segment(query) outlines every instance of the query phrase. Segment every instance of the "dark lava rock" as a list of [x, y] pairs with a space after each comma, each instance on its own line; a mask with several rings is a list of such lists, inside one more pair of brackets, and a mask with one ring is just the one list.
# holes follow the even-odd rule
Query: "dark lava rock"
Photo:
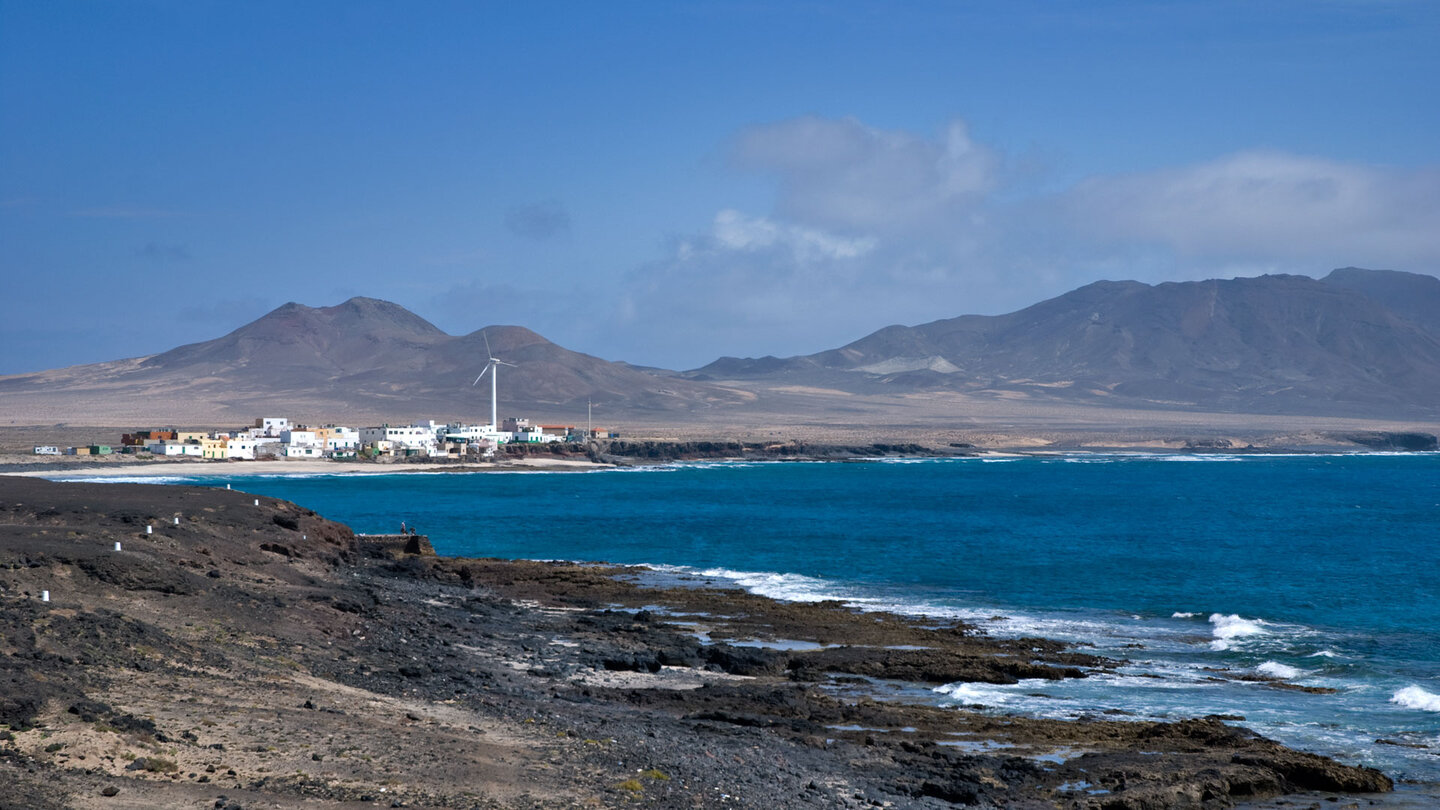
[[175, 566], [123, 555], [107, 554], [74, 561], [78, 567], [99, 581], [132, 591], [143, 590], [171, 594], [190, 594], [196, 591], [194, 576]]
[[1393, 791], [1393, 781], [1378, 770], [1348, 766], [1313, 754], [1283, 749], [1266, 754], [1237, 754], [1232, 759], [1233, 763], [1268, 769], [1280, 775], [1292, 790], [1375, 793]]
[[1379, 432], [1349, 434], [1344, 437], [1350, 441], [1377, 450], [1419, 452], [1435, 451], [1440, 448], [1440, 440], [1433, 434], [1417, 432], [1390, 432], [1383, 431]]
[[729, 674], [748, 676], [756, 676], [783, 672], [788, 659], [787, 655], [778, 651], [761, 648], [737, 647], [725, 644], [717, 644], [704, 649], [705, 657], [709, 664]]
[[627, 656], [607, 658], [601, 662], [604, 669], [612, 671], [629, 671], [654, 673], [660, 671], [662, 665], [656, 656], [647, 652], [643, 652]]
[[1059, 667], [989, 654], [974, 654], [959, 650], [928, 649], [916, 650], [880, 650], [858, 647], [838, 647], [796, 655], [788, 664], [800, 679], [817, 680], [816, 672], [840, 672], [878, 678], [936, 684], [962, 682], [1004, 684], [1016, 684], [1022, 679], [1056, 680], [1085, 677], [1085, 671], [1074, 667]]

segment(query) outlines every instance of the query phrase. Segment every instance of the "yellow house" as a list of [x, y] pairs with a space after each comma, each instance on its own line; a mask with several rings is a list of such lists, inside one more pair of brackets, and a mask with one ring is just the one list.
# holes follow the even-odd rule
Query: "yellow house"
[[182, 443], [199, 441], [206, 438], [206, 432], [193, 432], [177, 431], [175, 440]]
[[204, 438], [203, 436], [197, 440], [202, 448], [202, 457], [206, 459], [228, 459], [228, 439], [216, 439]]

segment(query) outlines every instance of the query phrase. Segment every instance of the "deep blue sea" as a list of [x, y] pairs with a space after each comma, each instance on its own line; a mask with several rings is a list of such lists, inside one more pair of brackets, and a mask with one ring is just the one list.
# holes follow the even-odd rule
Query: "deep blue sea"
[[[636, 470], [166, 479], [220, 485], [290, 499], [367, 533], [398, 532], [402, 521], [429, 535], [440, 554], [642, 563], [784, 599], [844, 598], [863, 608], [966, 618], [993, 634], [1055, 637], [1130, 661], [1116, 674], [1075, 681], [908, 689], [904, 697], [946, 705], [983, 704], [992, 710], [1063, 718], [1120, 708], [1138, 718], [1242, 714], [1246, 725], [1290, 745], [1377, 767], [1398, 778], [1440, 783], [1440, 454], [1318, 456], [1182, 456], [1086, 455], [1041, 458], [916, 460], [839, 463], [683, 464]], [[1340, 691], [1314, 695], [1239, 679], [1252, 674]]]

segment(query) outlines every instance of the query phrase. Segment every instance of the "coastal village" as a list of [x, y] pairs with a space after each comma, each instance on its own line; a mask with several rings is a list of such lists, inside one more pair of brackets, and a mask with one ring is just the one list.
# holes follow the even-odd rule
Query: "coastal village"
[[118, 445], [91, 445], [62, 448], [56, 445], [34, 446], [34, 455], [103, 456], [117, 454], [148, 454], [154, 457], [189, 457], [214, 460], [305, 459], [355, 460], [360, 459], [430, 458], [477, 461], [493, 458], [498, 447], [508, 444], [580, 443], [592, 438], [619, 438], [615, 432], [565, 425], [533, 424], [529, 419], [510, 417], [497, 424], [436, 423], [432, 420], [403, 425], [386, 424], [360, 428], [331, 424], [318, 427], [292, 423], [288, 417], [260, 417], [249, 427], [226, 431], [183, 431], [172, 428], [143, 430], [122, 434]]

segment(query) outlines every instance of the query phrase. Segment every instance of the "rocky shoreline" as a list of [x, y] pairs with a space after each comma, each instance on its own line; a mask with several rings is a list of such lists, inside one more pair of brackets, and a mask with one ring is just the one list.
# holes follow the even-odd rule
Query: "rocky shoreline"
[[295, 504], [233, 491], [177, 486], [61, 484], [30, 478], [0, 477], [0, 786], [0, 808], [93, 807], [683, 807], [830, 808], [839, 807], [1214, 808], [1308, 791], [1369, 803], [1393, 787], [1385, 775], [1283, 747], [1219, 716], [1158, 724], [1105, 715], [1061, 722], [995, 715], [980, 708], [946, 709], [877, 698], [883, 685], [1083, 678], [1117, 664], [1045, 639], [993, 639], [962, 623], [858, 612], [837, 603], [791, 604], [695, 582], [662, 582], [642, 568], [436, 557], [422, 538], [364, 537]]

